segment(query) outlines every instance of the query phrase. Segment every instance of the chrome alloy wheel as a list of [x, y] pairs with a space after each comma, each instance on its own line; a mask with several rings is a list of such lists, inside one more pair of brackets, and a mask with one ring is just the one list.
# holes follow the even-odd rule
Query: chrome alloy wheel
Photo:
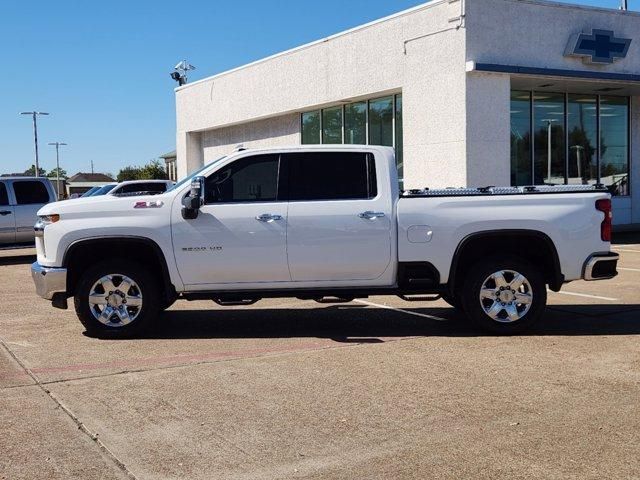
[[88, 301], [91, 312], [96, 319], [103, 324], [110, 327], [121, 327], [127, 325], [136, 319], [141, 312], [143, 301], [141, 291], [135, 281], [125, 275], [119, 274], [108, 274], [99, 279], [92, 287], [90, 291]]
[[533, 293], [531, 285], [524, 275], [512, 270], [502, 270], [492, 274], [485, 279], [482, 285], [479, 296], [479, 300], [484, 311], [489, 317], [498, 322], [505, 323], [515, 322], [525, 316], [531, 307], [533, 299]]

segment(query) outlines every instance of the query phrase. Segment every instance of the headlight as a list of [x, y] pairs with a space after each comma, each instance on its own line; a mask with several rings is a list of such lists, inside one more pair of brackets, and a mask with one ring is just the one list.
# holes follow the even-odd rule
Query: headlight
[[56, 214], [52, 214], [50, 215], [42, 215], [38, 216], [38, 221], [44, 223], [42, 224], [47, 225], [59, 221], [60, 217], [60, 215]]
[[35, 237], [42, 237], [44, 234], [44, 230], [45, 226], [56, 222], [60, 220], [60, 215], [56, 214], [49, 215], [39, 215], [36, 224], [34, 225]]

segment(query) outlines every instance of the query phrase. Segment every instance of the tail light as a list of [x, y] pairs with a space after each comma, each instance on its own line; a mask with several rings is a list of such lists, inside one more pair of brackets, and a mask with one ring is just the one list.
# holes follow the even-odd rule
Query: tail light
[[601, 224], [601, 237], [602, 241], [609, 242], [611, 241], [612, 221], [612, 205], [610, 199], [601, 199], [597, 200], [595, 204], [596, 210], [600, 211], [604, 213], [604, 218]]

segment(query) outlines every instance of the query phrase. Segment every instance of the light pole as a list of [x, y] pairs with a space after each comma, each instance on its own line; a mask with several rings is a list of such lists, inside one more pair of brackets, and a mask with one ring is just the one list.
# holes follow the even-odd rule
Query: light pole
[[56, 188], [58, 199], [59, 201], [61, 196], [60, 193], [60, 178], [59, 155], [59, 147], [62, 146], [67, 146], [67, 144], [63, 142], [50, 142], [49, 145], [54, 145], [56, 148]]
[[542, 121], [547, 123], [547, 152], [548, 156], [547, 175], [547, 182], [551, 183], [551, 174], [552, 160], [551, 161], [552, 154], [552, 122], [556, 122], [558, 119], [542, 119]]
[[584, 146], [580, 145], [574, 145], [569, 148], [576, 151], [576, 153], [577, 173], [583, 183], [584, 183], [584, 180], [582, 174], [582, 153], [584, 150]]
[[21, 112], [20, 115], [31, 115], [33, 119], [34, 138], [35, 150], [35, 176], [38, 177], [39, 175], [39, 164], [38, 149], [37, 126], [37, 122], [36, 117], [39, 115], [50, 115], [46, 112], [30, 111], [31, 112]]

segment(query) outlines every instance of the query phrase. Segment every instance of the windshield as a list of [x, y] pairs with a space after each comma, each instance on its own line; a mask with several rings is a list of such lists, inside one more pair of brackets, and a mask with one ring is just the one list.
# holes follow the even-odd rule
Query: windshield
[[83, 194], [82, 193], [81, 197], [87, 197], [91, 196], [102, 187], [97, 187], [93, 187]]
[[102, 187], [101, 187], [90, 196], [99, 196], [104, 195], [111, 191], [118, 184], [109, 184]]
[[173, 191], [181, 187], [188, 182], [190, 182], [192, 178], [199, 175], [201, 172], [226, 158], [226, 156], [223, 156], [205, 165], [193, 172], [189, 175], [175, 184], [172, 188], [168, 189], [167, 192]]

